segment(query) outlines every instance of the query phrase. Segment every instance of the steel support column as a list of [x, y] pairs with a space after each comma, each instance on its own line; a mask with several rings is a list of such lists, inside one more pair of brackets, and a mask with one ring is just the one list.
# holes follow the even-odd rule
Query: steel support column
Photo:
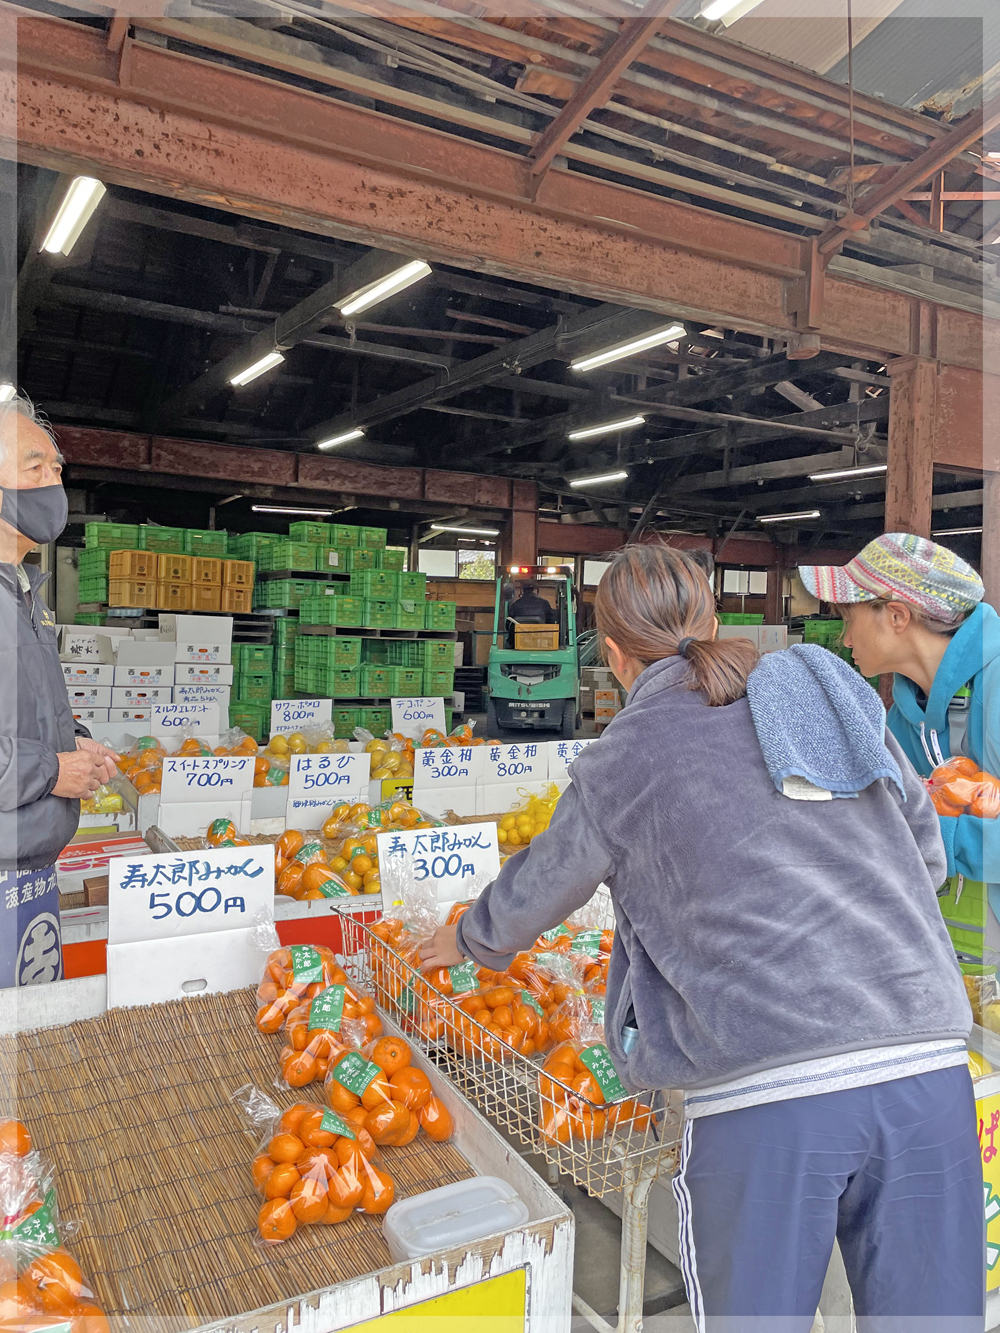
[[885, 518], [885, 531], [909, 532], [929, 538], [931, 529], [935, 427], [938, 413], [937, 392], [938, 368], [934, 361], [913, 357], [894, 360], [887, 367], [892, 378]]

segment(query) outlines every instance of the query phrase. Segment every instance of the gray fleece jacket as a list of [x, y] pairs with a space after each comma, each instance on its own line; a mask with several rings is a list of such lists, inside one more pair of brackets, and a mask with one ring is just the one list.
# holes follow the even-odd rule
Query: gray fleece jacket
[[[689, 687], [690, 667], [673, 656], [649, 666], [634, 684], [625, 708], [570, 768], [572, 783], [560, 799], [549, 829], [504, 865], [498, 878], [460, 920], [458, 947], [483, 964], [496, 969], [589, 900], [602, 880], [611, 890], [618, 925], [608, 976], [606, 1040], [620, 1074], [632, 1088], [705, 1086], [794, 1061], [879, 1046], [969, 1035], [972, 1014], [934, 892], [947, 873], [939, 821], [922, 783], [891, 734], [886, 740], [903, 773], [907, 801], [894, 785], [879, 779], [855, 800], [795, 801], [779, 793], [767, 772], [746, 699], [715, 709]], [[626, 1020], [639, 1029], [639, 1040], [626, 1055], [620, 1037]]]

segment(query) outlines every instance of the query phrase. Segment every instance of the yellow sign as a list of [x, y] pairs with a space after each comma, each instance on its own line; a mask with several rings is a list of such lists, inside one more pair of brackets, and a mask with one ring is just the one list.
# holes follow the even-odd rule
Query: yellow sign
[[412, 802], [413, 790], [413, 778], [397, 779], [387, 778], [382, 780], [381, 787], [381, 797], [382, 801], [402, 799]]
[[976, 1101], [979, 1140], [983, 1166], [983, 1190], [987, 1233], [986, 1256], [986, 1287], [988, 1292], [1000, 1288], [1000, 1093]]
[[526, 1314], [526, 1270], [522, 1268], [376, 1318], [351, 1327], [350, 1333], [524, 1333]]

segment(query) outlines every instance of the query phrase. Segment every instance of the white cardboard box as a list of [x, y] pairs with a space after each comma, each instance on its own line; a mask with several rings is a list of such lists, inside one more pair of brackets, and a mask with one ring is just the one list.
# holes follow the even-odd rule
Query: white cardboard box
[[229, 707], [231, 690], [229, 685], [175, 684], [173, 701], [179, 703], [210, 701], [218, 702], [220, 715], [225, 716]]
[[142, 670], [157, 668], [171, 669], [174, 661], [173, 652], [170, 645], [159, 640], [140, 640], [128, 639], [119, 643], [116, 658], [116, 667], [137, 667]]
[[[172, 634], [174, 646], [174, 660], [179, 663], [218, 664], [231, 665], [233, 621], [231, 616], [196, 616], [175, 615], [173, 619]], [[172, 628], [164, 622], [165, 618], [160, 616], [160, 632], [162, 636]]]
[[109, 722], [109, 709], [94, 708], [74, 711], [73, 715], [75, 720], [86, 726], [90, 724], [100, 724]]
[[113, 687], [111, 705], [115, 708], [140, 709], [147, 709], [155, 703], [173, 703], [173, 690], [171, 686], [141, 686]]
[[115, 668], [110, 664], [86, 661], [66, 662], [62, 664], [63, 673], [67, 688], [81, 688], [91, 686], [112, 686]]
[[120, 687], [171, 688], [174, 680], [174, 664], [150, 664], [144, 665], [137, 663], [115, 666], [113, 686]]
[[263, 956], [255, 938], [253, 927], [223, 933], [222, 937], [216, 932], [175, 938], [107, 946], [108, 1008], [139, 1004], [164, 1003], [190, 995], [239, 989], [254, 983], [259, 977]]
[[108, 710], [108, 723], [148, 722], [152, 711], [150, 707], [143, 708], [139, 707], [134, 708], [115, 707]]
[[[130, 630], [111, 627], [94, 627], [70, 625], [58, 626], [60, 658], [67, 661], [85, 660], [114, 663], [113, 645], [119, 638], [128, 637]], [[103, 645], [98, 641], [104, 639]]]
[[784, 650], [788, 645], [788, 631], [785, 625], [763, 625], [758, 627], [758, 650], [763, 654]]
[[175, 665], [174, 685], [192, 685], [231, 686], [233, 682], [233, 667], [229, 664], [202, 662], [194, 663], [179, 661]]
[[72, 709], [110, 708], [112, 701], [112, 688], [107, 686], [90, 686], [82, 688], [69, 687], [67, 691], [71, 707]]

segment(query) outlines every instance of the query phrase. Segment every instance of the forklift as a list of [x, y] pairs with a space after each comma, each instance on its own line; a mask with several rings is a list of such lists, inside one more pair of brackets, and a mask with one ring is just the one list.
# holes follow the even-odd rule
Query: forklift
[[[579, 724], [580, 676], [578, 659], [575, 593], [571, 577], [553, 566], [513, 566], [497, 580], [492, 646], [489, 655], [487, 689], [487, 736], [496, 736], [499, 730], [556, 731], [558, 739], [572, 739]], [[551, 621], [540, 615], [511, 617], [510, 609], [522, 592], [517, 583], [534, 585], [553, 613]]]

